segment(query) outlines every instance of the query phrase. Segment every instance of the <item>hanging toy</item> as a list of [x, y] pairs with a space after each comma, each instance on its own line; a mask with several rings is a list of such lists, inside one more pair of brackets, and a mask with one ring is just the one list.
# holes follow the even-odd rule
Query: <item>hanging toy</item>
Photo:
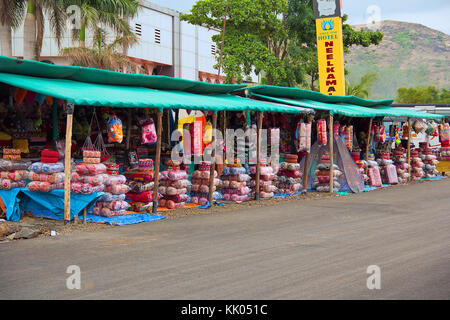
[[121, 120], [115, 115], [117, 114], [113, 114], [112, 117], [111, 115], [107, 124], [108, 130], [108, 139], [109, 143], [122, 143], [123, 139], [123, 129]]
[[144, 123], [142, 127], [142, 144], [149, 144], [154, 143], [157, 141], [157, 137], [156, 130], [154, 122], [152, 118], [148, 118]]

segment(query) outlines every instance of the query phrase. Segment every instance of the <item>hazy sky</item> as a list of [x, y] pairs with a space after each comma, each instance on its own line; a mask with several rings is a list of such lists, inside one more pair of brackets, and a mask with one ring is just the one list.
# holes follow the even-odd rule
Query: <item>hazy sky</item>
[[[434, 29], [450, 34], [450, 0], [343, 0], [343, 5], [344, 13], [349, 14], [349, 24], [364, 24], [373, 17], [379, 17], [383, 20], [394, 20], [419, 23]], [[188, 12], [196, 0], [148, 0], [159, 5], [174, 9], [183, 12]]]

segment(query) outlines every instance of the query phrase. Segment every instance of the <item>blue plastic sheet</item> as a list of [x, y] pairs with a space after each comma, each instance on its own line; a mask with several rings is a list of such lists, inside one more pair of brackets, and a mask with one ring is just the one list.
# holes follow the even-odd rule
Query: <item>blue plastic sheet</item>
[[[0, 191], [0, 195], [7, 209], [7, 220], [14, 221], [20, 221], [20, 211], [28, 211], [35, 212], [41, 210], [48, 210], [60, 218], [64, 218], [64, 190], [60, 189], [47, 192], [32, 192], [25, 188], [17, 188], [9, 190], [4, 190]], [[104, 193], [100, 192], [87, 195], [71, 193], [71, 220], [82, 212], [84, 208], [91, 208], [102, 194]]]
[[20, 209], [19, 205], [20, 201], [19, 195], [21, 190], [21, 188], [13, 188], [15, 189], [7, 190], [0, 190], [0, 197], [2, 200], [6, 208], [6, 218], [8, 221], [12, 221], [17, 222], [20, 220]]
[[[156, 221], [161, 220], [166, 218], [160, 215], [141, 213], [143, 214], [133, 214], [115, 217], [103, 217], [89, 214], [88, 213], [86, 217], [86, 221], [92, 223], [98, 223], [110, 225], [115, 225], [120, 226], [136, 224], [146, 222]], [[48, 219], [57, 220], [61, 220], [64, 218], [46, 210], [37, 210], [34, 212], [34, 216]]]

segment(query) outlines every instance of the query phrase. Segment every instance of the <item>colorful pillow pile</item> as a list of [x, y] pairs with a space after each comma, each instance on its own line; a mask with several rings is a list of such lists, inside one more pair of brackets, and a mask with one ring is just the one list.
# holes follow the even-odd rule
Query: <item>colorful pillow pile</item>
[[138, 164], [142, 165], [135, 169], [130, 169], [125, 171], [124, 175], [127, 179], [126, 183], [129, 188], [126, 198], [129, 202], [130, 208], [129, 210], [135, 212], [149, 212], [153, 207], [153, 197], [154, 175], [153, 161], [148, 160], [144, 161], [139, 159]]
[[[210, 169], [211, 164], [205, 162], [198, 165], [198, 170], [194, 171], [191, 180], [192, 184], [191, 189], [191, 202], [201, 205], [204, 205], [208, 203], [209, 195]], [[219, 190], [222, 186], [222, 181], [218, 178], [218, 174], [216, 170], [214, 170], [214, 181], [213, 196], [213, 200], [223, 200], [223, 195]]]
[[162, 199], [158, 202], [160, 207], [165, 207], [169, 209], [178, 209], [184, 207], [186, 203], [190, 198], [188, 194], [188, 189], [190, 188], [191, 184], [188, 179], [187, 171], [181, 170], [176, 166], [172, 166], [169, 171], [164, 171], [160, 173], [159, 193], [162, 195]]
[[397, 170], [393, 163], [393, 160], [390, 159], [390, 154], [388, 153], [381, 153], [380, 157], [381, 158], [377, 159], [377, 164], [379, 165], [381, 177], [382, 177], [382, 182], [386, 184], [394, 185], [399, 183], [397, 172]]
[[[270, 166], [266, 166], [265, 164], [260, 166], [260, 199], [266, 199], [273, 198], [274, 194], [277, 190], [277, 187], [272, 183], [275, 179], [276, 175], [275, 176], [274, 169]], [[252, 195], [253, 196], [256, 190], [256, 166], [250, 166], [249, 171], [251, 178], [250, 184]]]
[[103, 164], [81, 163], [76, 166], [76, 170], [72, 173], [72, 177], [71, 190], [73, 193], [90, 194], [97, 192], [103, 192], [105, 189], [105, 185], [109, 178], [106, 172], [106, 166]]
[[221, 178], [222, 182], [222, 191], [224, 200], [231, 201], [239, 202], [243, 201], [247, 201], [251, 195], [251, 190], [249, 187], [251, 178], [244, 167], [240, 167], [236, 166], [238, 164], [231, 164], [223, 169]]
[[438, 169], [437, 171], [436, 169], [436, 165], [440, 162], [437, 160], [438, 156], [434, 154], [432, 149], [426, 146], [426, 143], [425, 145], [421, 145], [420, 150], [420, 154], [419, 156], [424, 163], [425, 165], [423, 169], [424, 171], [424, 177], [427, 178], [432, 178], [436, 177], [439, 173]]
[[[130, 204], [122, 199], [129, 190], [129, 188], [126, 184], [126, 177], [122, 175], [105, 175], [106, 177], [104, 184], [104, 191], [106, 192], [106, 196], [101, 198], [101, 200], [96, 203], [93, 210], [93, 214], [105, 217], [112, 217], [125, 215], [127, 210], [130, 208]], [[122, 197], [121, 199], [113, 199], [116, 198]]]
[[[330, 192], [330, 178], [331, 160], [329, 154], [325, 152], [321, 157], [319, 164], [317, 165], [315, 173], [316, 177], [313, 184], [318, 192]], [[333, 187], [333, 191], [340, 191], [341, 186], [338, 180], [342, 176], [342, 172], [339, 167], [335, 164], [333, 164], [334, 173], [333, 180], [334, 182]]]
[[[30, 168], [29, 178], [32, 180], [28, 185], [28, 189], [33, 192], [49, 192], [56, 189], [64, 189], [64, 165], [62, 162], [50, 163], [37, 162], [32, 164]], [[43, 160], [48, 161], [44, 155]]]
[[393, 161], [397, 171], [398, 181], [400, 183], [407, 183], [410, 176], [409, 173], [409, 166], [407, 162], [407, 156], [406, 151], [403, 147], [399, 146], [393, 151]]
[[375, 187], [382, 187], [382, 181], [379, 166], [377, 162], [373, 160], [369, 160], [368, 163], [368, 174], [369, 178], [370, 186]]
[[5, 148], [4, 150], [3, 148], [3, 160], [16, 161], [21, 161], [21, 150], [19, 149], [9, 149]]
[[58, 162], [59, 160], [59, 155], [58, 151], [48, 150], [42, 150], [41, 155], [41, 162], [44, 163], [53, 164]]
[[363, 179], [366, 185], [368, 183], [369, 179], [368, 175], [366, 173], [367, 165], [367, 161], [363, 160], [361, 160], [360, 156], [360, 152], [351, 152], [351, 155], [353, 159], [358, 167], [359, 172], [363, 177]]
[[31, 164], [23, 161], [18, 161], [0, 160], [0, 190], [9, 190], [15, 188], [20, 188], [26, 186], [26, 181], [29, 175], [28, 169]]
[[287, 195], [291, 195], [296, 193], [302, 189], [302, 179], [303, 173], [301, 170], [299, 163], [286, 162], [282, 162], [276, 178], [276, 183], [277, 193]]
[[419, 180], [424, 177], [425, 174], [424, 169], [425, 165], [419, 156], [419, 149], [413, 149], [415, 150], [411, 150], [411, 176], [413, 180]]

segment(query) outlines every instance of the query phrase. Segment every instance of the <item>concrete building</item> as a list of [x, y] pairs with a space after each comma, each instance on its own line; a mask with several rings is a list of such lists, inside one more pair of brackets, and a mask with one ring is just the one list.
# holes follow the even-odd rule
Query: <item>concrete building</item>
[[[130, 24], [139, 39], [139, 43], [126, 51], [127, 56], [142, 67], [141, 73], [171, 76], [191, 80], [196, 80], [214, 83], [224, 83], [225, 74], [218, 75], [218, 71], [213, 66], [217, 63], [215, 56], [217, 49], [211, 37], [221, 32], [217, 30], [210, 30], [204, 27], [191, 25], [179, 19], [180, 12], [167, 8], [159, 6], [151, 2], [143, 0], [141, 4], [141, 9], [137, 17], [131, 20]], [[44, 40], [41, 55], [41, 61], [48, 61], [58, 64], [70, 64], [65, 58], [59, 56], [59, 49], [52, 35], [47, 20], [45, 28]], [[23, 26], [13, 33], [13, 55], [20, 58], [23, 54]], [[72, 47], [78, 44], [72, 41], [70, 32], [68, 32], [62, 43], [62, 47]], [[86, 43], [88, 47], [93, 37], [87, 32]], [[250, 77], [254, 83], [258, 83], [258, 76], [254, 74]]]

